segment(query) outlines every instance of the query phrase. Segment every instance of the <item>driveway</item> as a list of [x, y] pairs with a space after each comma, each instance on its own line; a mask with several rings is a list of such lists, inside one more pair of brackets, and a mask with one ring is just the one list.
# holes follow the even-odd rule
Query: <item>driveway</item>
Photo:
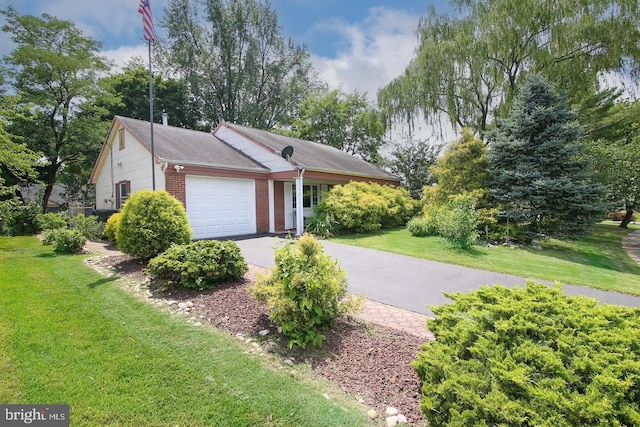
[[[349, 291], [355, 294], [364, 295], [369, 299], [426, 315], [434, 315], [428, 307], [450, 302], [442, 293], [461, 292], [465, 293], [476, 289], [483, 285], [501, 284], [505, 286], [524, 285], [527, 279], [510, 275], [484, 271], [375, 250], [340, 244], [327, 241], [322, 241], [326, 253], [338, 261], [348, 277]], [[245, 260], [249, 263], [268, 268], [274, 266], [274, 248], [284, 240], [273, 237], [261, 237], [237, 241]], [[566, 294], [593, 297], [607, 303], [640, 307], [640, 298], [623, 294], [609, 292], [578, 286], [564, 285], [563, 289]]]

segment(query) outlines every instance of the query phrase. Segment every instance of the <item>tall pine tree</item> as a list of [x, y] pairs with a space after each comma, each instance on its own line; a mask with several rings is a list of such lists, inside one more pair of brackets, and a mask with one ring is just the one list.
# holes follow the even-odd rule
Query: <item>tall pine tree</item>
[[575, 121], [575, 113], [571, 110], [565, 95], [556, 92], [547, 82], [536, 76], [531, 76], [525, 82], [515, 100], [510, 116], [497, 122], [497, 128], [488, 134], [489, 149], [487, 155], [490, 177], [490, 194], [499, 203], [506, 218], [521, 225], [529, 237], [544, 236], [568, 237], [583, 234], [592, 224], [604, 218], [604, 206], [605, 188], [592, 182], [588, 163], [579, 156], [584, 146], [577, 141], [581, 130]]

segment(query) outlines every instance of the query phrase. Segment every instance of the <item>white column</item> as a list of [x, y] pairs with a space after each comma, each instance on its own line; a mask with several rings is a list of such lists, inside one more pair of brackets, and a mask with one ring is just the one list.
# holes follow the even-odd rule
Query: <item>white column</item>
[[268, 189], [269, 211], [269, 233], [275, 233], [275, 214], [274, 191], [274, 180], [268, 180]]
[[300, 168], [296, 182], [296, 235], [299, 236], [304, 233], [304, 217], [303, 196], [304, 174], [305, 170]]

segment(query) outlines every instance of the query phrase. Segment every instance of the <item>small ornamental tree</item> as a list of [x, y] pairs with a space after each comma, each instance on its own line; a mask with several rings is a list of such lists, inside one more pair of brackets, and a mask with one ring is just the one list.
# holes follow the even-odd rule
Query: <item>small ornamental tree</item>
[[123, 207], [116, 233], [117, 246], [123, 252], [132, 256], [149, 258], [157, 255], [168, 249], [172, 243], [179, 244], [185, 244], [191, 242], [192, 234], [187, 215], [182, 203], [165, 191], [152, 191], [146, 190], [133, 193]]
[[426, 322], [437, 339], [424, 345], [413, 365], [422, 383], [422, 409], [430, 425], [465, 426], [640, 426], [640, 310], [598, 303], [594, 298], [570, 297], [563, 294], [559, 285], [554, 287], [528, 282], [525, 287], [486, 286], [469, 294], [456, 293], [447, 295], [453, 302], [432, 309], [437, 317]]

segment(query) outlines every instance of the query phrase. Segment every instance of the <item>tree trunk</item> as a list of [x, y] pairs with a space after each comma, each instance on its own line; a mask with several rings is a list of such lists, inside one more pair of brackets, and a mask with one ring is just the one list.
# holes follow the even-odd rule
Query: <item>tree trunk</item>
[[627, 208], [625, 215], [620, 224], [619, 227], [624, 228], [626, 229], [628, 225], [631, 221], [634, 213], [633, 209], [629, 208]]

